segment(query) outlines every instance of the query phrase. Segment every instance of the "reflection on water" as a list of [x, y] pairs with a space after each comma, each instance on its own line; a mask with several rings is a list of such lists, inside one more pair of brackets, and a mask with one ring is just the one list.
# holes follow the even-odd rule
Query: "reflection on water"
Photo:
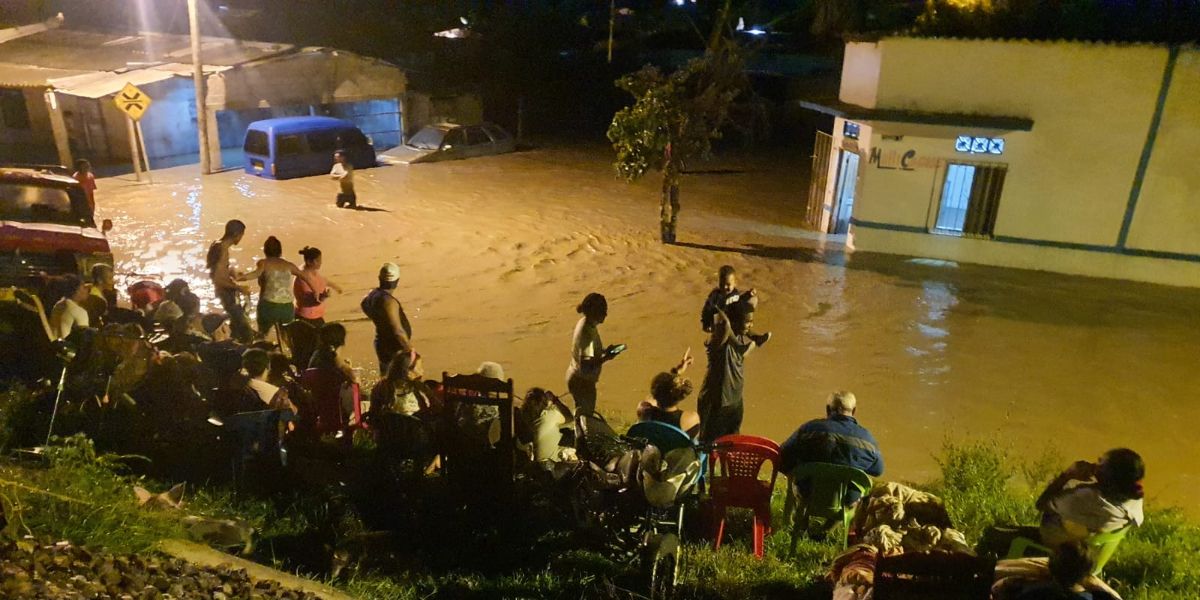
[[266, 235], [278, 235], [290, 260], [304, 244], [324, 250], [324, 274], [348, 290], [330, 301], [328, 317], [348, 323], [354, 364], [374, 369], [371, 333], [357, 306], [384, 259], [402, 265], [401, 297], [414, 320], [415, 338], [430, 372], [473, 370], [482, 360], [499, 360], [521, 390], [535, 384], [561, 390], [576, 303], [589, 291], [600, 291], [610, 298], [610, 314], [601, 332], [606, 342], [628, 343], [630, 351], [604, 368], [599, 408], [629, 418], [655, 372], [669, 368], [689, 346], [698, 361], [689, 374], [696, 383], [704, 376], [703, 337], [698, 321], [700, 305], [720, 264], [735, 265], [742, 288], [756, 288], [762, 299], [754, 327], [775, 333], [770, 344], [747, 359], [745, 432], [783, 439], [802, 422], [822, 415], [827, 394], [847, 388], [859, 396], [859, 420], [877, 436], [886, 457], [889, 478], [919, 481], [936, 475], [932, 457], [945, 437], [994, 436], [1020, 454], [1036, 455], [1054, 445], [1066, 459], [1093, 458], [1109, 447], [1131, 446], [1147, 457], [1149, 496], [1191, 506], [1190, 492], [1200, 488], [1200, 442], [1192, 429], [1199, 420], [1200, 292], [822, 248], [798, 230], [804, 184], [791, 163], [740, 174], [686, 177], [679, 245], [665, 246], [656, 241], [657, 191], [652, 182], [630, 186], [613, 179], [607, 149], [533, 151], [452, 163], [374, 168], [357, 172], [361, 203], [391, 212], [346, 211], [332, 207], [333, 183], [321, 177], [276, 182], [228, 172], [198, 180], [185, 168], [155, 174], [156, 186], [119, 186], [106, 180], [99, 212], [118, 224], [111, 235], [121, 280], [186, 278], [211, 307], [212, 292], [203, 263], [205, 249], [231, 217], [246, 221], [248, 236], [231, 255], [242, 271], [251, 268]]

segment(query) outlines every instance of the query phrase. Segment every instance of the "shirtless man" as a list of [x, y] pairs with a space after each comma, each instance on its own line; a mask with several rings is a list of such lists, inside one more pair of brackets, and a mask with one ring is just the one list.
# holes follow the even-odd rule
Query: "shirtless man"
[[388, 364], [398, 351], [411, 351], [412, 328], [400, 302], [394, 295], [400, 275], [399, 265], [389, 262], [383, 264], [379, 273], [379, 286], [365, 296], [360, 305], [363, 311], [375, 325], [376, 335], [374, 343], [381, 373], [387, 373]]
[[239, 284], [236, 280], [236, 275], [229, 265], [229, 248], [240, 243], [245, 231], [245, 224], [239, 220], [231, 220], [226, 223], [223, 236], [220, 240], [213, 242], [207, 253], [206, 262], [214, 288], [216, 296], [229, 318], [233, 336], [237, 341], [245, 343], [251, 340], [254, 334], [238, 294], [247, 294], [251, 292], [247, 286]]

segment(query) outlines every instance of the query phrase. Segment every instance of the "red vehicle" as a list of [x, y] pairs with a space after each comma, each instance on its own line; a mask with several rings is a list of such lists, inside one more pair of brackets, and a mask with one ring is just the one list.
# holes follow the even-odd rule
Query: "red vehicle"
[[64, 167], [19, 166], [11, 167], [0, 166], [0, 287], [40, 288], [48, 277], [76, 274], [87, 280], [93, 266], [99, 263], [113, 264], [113, 257], [105, 234], [111, 227], [111, 222], [105, 221], [103, 231], [98, 229], [84, 191]]

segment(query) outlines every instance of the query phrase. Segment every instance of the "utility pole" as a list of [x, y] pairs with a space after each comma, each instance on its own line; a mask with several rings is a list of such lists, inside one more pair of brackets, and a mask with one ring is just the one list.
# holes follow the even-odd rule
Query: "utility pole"
[[610, 65], [612, 63], [616, 11], [615, 4], [615, 0], [610, 0], [609, 30], [608, 34], [607, 55], [607, 61]]
[[212, 174], [212, 169], [209, 150], [208, 127], [208, 117], [206, 103], [206, 85], [201, 58], [201, 45], [198, 14], [197, 0], [188, 0], [188, 10], [191, 46], [192, 54], [196, 112], [196, 123], [199, 139], [200, 166], [202, 174]]

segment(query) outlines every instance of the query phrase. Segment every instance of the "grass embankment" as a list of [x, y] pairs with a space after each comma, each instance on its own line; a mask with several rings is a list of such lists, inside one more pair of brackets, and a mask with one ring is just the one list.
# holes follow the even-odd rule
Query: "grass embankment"
[[[26, 468], [10, 462], [0, 464], [0, 494], [9, 518], [9, 534], [31, 534], [52, 540], [65, 539], [121, 552], [147, 552], [159, 539], [186, 536], [175, 512], [138, 510], [130, 487], [137, 481], [120, 469], [129, 459], [97, 454], [86, 439], [76, 436], [46, 452], [44, 468]], [[592, 552], [565, 548], [565, 537], [539, 538], [535, 543], [558, 547], [549, 552], [499, 559], [522, 566], [500, 573], [482, 573], [465, 568], [423, 567], [420, 557], [396, 560], [386, 577], [368, 568], [350, 569], [335, 585], [358, 597], [384, 600], [427, 598], [634, 598], [623, 586], [630, 564]], [[766, 559], [758, 561], [748, 553], [749, 524], [744, 515], [731, 521], [732, 540], [718, 552], [701, 543], [686, 546], [678, 597], [705, 600], [720, 598], [828, 598], [829, 588], [821, 583], [827, 563], [840, 551], [832, 542], [800, 541], [795, 557], [788, 557], [789, 534], [781, 522], [782, 494], [776, 495], [776, 533], [768, 538]], [[984, 527], [995, 522], [1034, 522], [1034, 492], [1063, 461], [1048, 457], [1028, 464], [1015, 461], [993, 443], [946, 444], [939, 458], [943, 477], [920, 487], [943, 497], [955, 522], [972, 543]], [[1128, 599], [1194, 598], [1200, 588], [1200, 528], [1176, 510], [1149, 508], [1146, 525], [1128, 537], [1106, 570], [1106, 577]], [[260, 546], [322, 528], [360, 526], [326, 498], [299, 496], [256, 501], [209, 489], [188, 494], [187, 513], [246, 520], [258, 527], [261, 537]], [[166, 486], [150, 483], [146, 486], [158, 492]], [[275, 556], [281, 567], [296, 566]], [[256, 558], [272, 563], [270, 552]]]

